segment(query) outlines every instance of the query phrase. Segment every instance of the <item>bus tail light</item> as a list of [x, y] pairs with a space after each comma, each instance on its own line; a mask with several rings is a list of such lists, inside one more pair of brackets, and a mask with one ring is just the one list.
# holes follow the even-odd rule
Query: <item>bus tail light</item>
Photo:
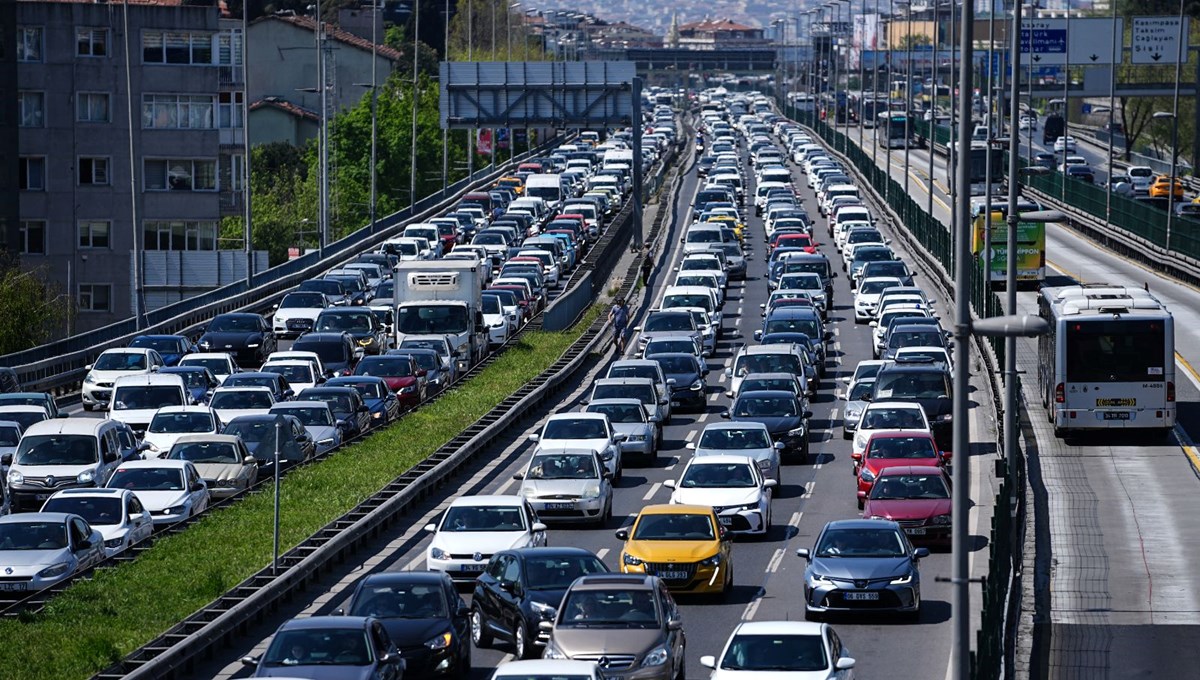
[[1065, 387], [1063, 383], [1058, 383], [1055, 387], [1054, 398], [1056, 403], [1060, 404], [1065, 403]]
[[1175, 385], [1173, 381], [1168, 381], [1166, 391], [1166, 398], [1167, 402], [1176, 402], [1176, 390]]

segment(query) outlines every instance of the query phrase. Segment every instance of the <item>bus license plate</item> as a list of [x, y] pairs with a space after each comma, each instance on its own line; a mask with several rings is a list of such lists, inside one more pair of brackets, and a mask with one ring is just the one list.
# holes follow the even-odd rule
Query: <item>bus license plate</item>
[[847, 592], [844, 596], [847, 601], [874, 601], [879, 599], [879, 592], [869, 591], [867, 592]]
[[1096, 398], [1096, 407], [1131, 407], [1136, 406], [1136, 398]]
[[1126, 411], [1117, 411], [1115, 412], [1103, 412], [1103, 420], [1131, 420], [1131, 413]]

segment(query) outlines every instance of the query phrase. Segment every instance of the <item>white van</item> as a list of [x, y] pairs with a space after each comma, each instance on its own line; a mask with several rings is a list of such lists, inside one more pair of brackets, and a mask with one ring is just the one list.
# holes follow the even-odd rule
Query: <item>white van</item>
[[193, 401], [189, 396], [183, 377], [177, 374], [155, 374], [120, 377], [114, 384], [112, 398], [109, 404], [108, 418], [128, 424], [139, 435], [145, 431], [157, 410], [164, 407], [193, 405]]
[[136, 454], [136, 442], [132, 431], [126, 424], [110, 419], [69, 418], [47, 420], [33, 425], [24, 432], [15, 455], [6, 454], [2, 462], [9, 465], [7, 480], [14, 511], [37, 511], [51, 495], [66, 488], [90, 488], [103, 486], [119, 464]]
[[543, 199], [551, 213], [557, 213], [559, 207], [564, 199], [563, 180], [559, 174], [534, 174], [526, 178], [525, 187], [525, 197], [538, 198]]

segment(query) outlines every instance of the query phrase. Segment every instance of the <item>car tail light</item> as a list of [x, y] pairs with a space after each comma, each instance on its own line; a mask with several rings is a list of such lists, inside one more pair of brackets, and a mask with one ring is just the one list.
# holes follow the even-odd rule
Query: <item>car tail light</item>
[[1176, 402], [1176, 392], [1175, 385], [1173, 381], [1168, 381], [1167, 383], [1166, 398], [1168, 402]]
[[1065, 387], [1063, 383], [1058, 383], [1055, 388], [1055, 394], [1054, 398], [1056, 403], [1065, 403]]

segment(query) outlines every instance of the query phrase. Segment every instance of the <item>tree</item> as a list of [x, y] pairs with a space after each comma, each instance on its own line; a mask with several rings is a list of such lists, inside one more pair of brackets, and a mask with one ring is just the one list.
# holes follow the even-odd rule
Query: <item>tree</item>
[[[402, 26], [389, 26], [386, 31], [383, 44], [397, 50], [404, 54], [405, 58], [397, 62], [395, 71], [411, 80], [412, 72], [412, 42], [409, 37], [410, 33]], [[418, 72], [434, 76], [438, 75], [440, 58], [435, 48], [422, 41], [418, 41]]]
[[542, 61], [547, 59], [542, 43], [530, 35], [523, 14], [512, 12], [508, 0], [459, 0], [451, 22], [449, 55], [448, 60], [459, 61], [508, 61], [511, 53], [511, 61]]
[[0, 263], [0, 288], [4, 293], [0, 298], [0, 355], [24, 350], [45, 343], [60, 331], [70, 311], [70, 301], [60, 290], [46, 281], [47, 272], [43, 269], [21, 270], [14, 260]]
[[900, 37], [896, 50], [907, 50], [911, 47], [913, 48], [927, 46], [932, 44], [931, 38], [927, 35], [921, 34], [909, 34]]

